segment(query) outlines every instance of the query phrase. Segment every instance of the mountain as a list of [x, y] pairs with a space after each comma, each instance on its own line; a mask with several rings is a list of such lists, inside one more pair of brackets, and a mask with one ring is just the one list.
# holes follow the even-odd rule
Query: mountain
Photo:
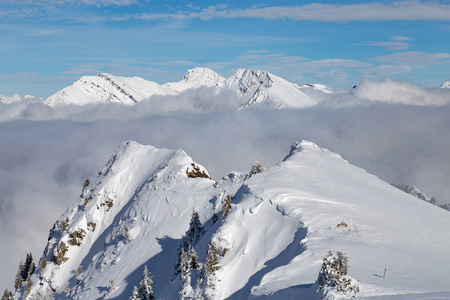
[[73, 104], [80, 105], [104, 103], [118, 103], [131, 105], [151, 96], [156, 95], [162, 95], [173, 94], [173, 92], [153, 82], [137, 77], [124, 77], [109, 75], [111, 74], [102, 73], [95, 76], [84, 76], [77, 81], [71, 86], [65, 88], [49, 97], [45, 100], [45, 104], [52, 106], [60, 104]]
[[229, 89], [235, 92], [239, 96], [243, 96], [243, 102], [241, 109], [253, 104], [261, 104], [278, 108], [310, 106], [316, 104], [315, 100], [303, 93], [298, 86], [270, 73], [261, 71], [240, 69], [232, 76], [226, 79], [207, 68], [195, 68], [187, 71], [182, 80], [178, 82], [172, 82], [162, 85], [136, 77], [130, 78], [110, 75], [102, 73], [96, 76], [84, 76], [71, 86], [67, 87], [48, 98], [45, 103], [51, 106], [62, 104], [75, 104], [80, 105], [100, 103], [119, 103], [131, 105], [155, 95], [176, 95], [190, 89], [196, 89], [201, 87], [214, 88], [218, 92], [224, 89]]
[[437, 204], [437, 200], [433, 197], [429, 197], [424, 191], [412, 185], [400, 184], [391, 184], [395, 187], [415, 197], [432, 204]]
[[[127, 299], [133, 294], [133, 286], [139, 286], [146, 266], [153, 277], [153, 293], [157, 299], [178, 299], [180, 291], [187, 299], [269, 299], [332, 299], [354, 295], [379, 299], [429, 299], [450, 297], [450, 290], [446, 280], [450, 275], [450, 262], [448, 258], [450, 213], [411, 196], [344, 160], [338, 155], [311, 142], [304, 141], [293, 144], [289, 153], [282, 162], [265, 170], [256, 163], [249, 173], [231, 173], [217, 182], [213, 181], [204, 167], [193, 160], [182, 150], [159, 149], [129, 141], [122, 144], [93, 181], [86, 180], [80, 196], [54, 225], [38, 267], [32, 276], [28, 299], [67, 299]], [[346, 273], [332, 273], [338, 261]], [[178, 260], [180, 264], [179, 274], [174, 270]], [[325, 274], [340, 274], [336, 278]], [[16, 296], [24, 292], [24, 286]]]
[[226, 79], [210, 69], [198, 67], [190, 70], [187, 70], [183, 79], [179, 82], [167, 83], [163, 85], [172, 91], [181, 92], [189, 89], [193, 89], [203, 87], [214, 87], [220, 89], [225, 83]]
[[317, 103], [317, 102], [302, 92], [298, 86], [287, 81], [282, 78], [267, 72], [247, 69], [238, 69], [234, 75], [227, 79], [225, 86], [232, 90], [237, 91], [238, 94], [248, 99], [240, 108], [245, 108], [251, 105], [258, 104], [278, 108], [286, 108], [288, 107], [295, 108], [311, 106]]
[[35, 97], [29, 95], [23, 96], [25, 97], [18, 95], [20, 94], [15, 94], [11, 97], [7, 97], [3, 95], [0, 94], [0, 103], [8, 104], [20, 101], [26, 99], [34, 98]]

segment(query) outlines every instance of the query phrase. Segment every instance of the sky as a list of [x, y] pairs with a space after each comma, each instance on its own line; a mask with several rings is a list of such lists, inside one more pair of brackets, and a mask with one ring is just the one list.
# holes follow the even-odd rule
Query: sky
[[83, 75], [95, 75], [102, 72], [123, 76], [138, 76], [161, 84], [180, 80], [186, 70], [198, 66], [209, 67], [225, 77], [231, 76], [237, 68], [250, 68], [268, 71], [295, 83], [323, 83], [335, 89], [351, 87], [365, 78], [376, 80], [387, 78], [409, 81], [425, 86], [439, 86], [450, 78], [450, 1], [243, 1], [205, 2], [143, 0], [0, 0], [0, 94], [7, 96], [18, 94], [45, 98], [71, 84]]

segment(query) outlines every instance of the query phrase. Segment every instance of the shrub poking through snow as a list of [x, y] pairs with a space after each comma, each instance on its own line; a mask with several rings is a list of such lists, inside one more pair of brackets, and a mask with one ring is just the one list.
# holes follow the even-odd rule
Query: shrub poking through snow
[[186, 173], [189, 178], [206, 178], [210, 179], [210, 176], [206, 174], [206, 172], [205, 171], [201, 171], [199, 167], [193, 163], [191, 163], [192, 168], [190, 171], [189, 168], [186, 170]]
[[338, 251], [336, 256], [329, 250], [327, 255], [324, 259], [321, 267], [317, 281], [319, 286], [318, 291], [322, 291], [325, 295], [330, 294], [336, 294], [348, 296], [353, 296], [359, 291], [359, 287], [355, 285], [354, 281], [348, 274], [348, 259], [345, 253]]
[[232, 198], [230, 194], [227, 194], [226, 199], [225, 197], [225, 202], [223, 203], [222, 210], [222, 214], [221, 219], [222, 217], [222, 222], [223, 222], [231, 210], [231, 202]]
[[265, 168], [261, 166], [261, 164], [257, 161], [255, 161], [255, 162], [252, 166], [248, 177], [250, 178], [251, 176], [256, 174], [261, 173], [266, 170], [265, 169]]
[[81, 242], [84, 238], [86, 234], [86, 231], [83, 229], [79, 229], [81, 230], [76, 230], [69, 234], [70, 239], [68, 240], [68, 244], [72, 246], [80, 246], [81, 244]]
[[69, 259], [68, 257], [64, 257], [65, 253], [69, 250], [68, 249], [67, 245], [63, 242], [61, 241], [56, 252], [53, 256], [53, 260], [58, 266], [65, 262]]

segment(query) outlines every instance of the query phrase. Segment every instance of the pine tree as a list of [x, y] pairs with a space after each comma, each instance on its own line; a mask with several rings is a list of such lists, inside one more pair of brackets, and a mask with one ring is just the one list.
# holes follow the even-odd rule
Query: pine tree
[[141, 280], [139, 289], [138, 294], [138, 299], [143, 300], [151, 300], [155, 299], [153, 295], [153, 283], [152, 276], [150, 276], [146, 265], [145, 264], [144, 273], [144, 278]]
[[13, 300], [13, 296], [12, 292], [7, 289], [5, 289], [4, 293], [1, 299], [2, 300]]
[[194, 209], [193, 211], [189, 225], [189, 229], [188, 229], [183, 237], [177, 250], [177, 259], [176, 263], [174, 267], [174, 277], [180, 273], [180, 266], [182, 251], [188, 252], [190, 248], [195, 246], [199, 241], [204, 234], [205, 231], [201, 223], [197, 212]]
[[83, 267], [80, 265], [78, 268], [77, 266], [76, 273], [77, 284], [81, 282], [82, 280], [81, 276], [82, 276], [83, 271]]
[[22, 285], [24, 280], [23, 280], [21, 275], [24, 269], [24, 264], [22, 260], [19, 265], [18, 271], [15, 278], [15, 283], [14, 285], [15, 291], [18, 291]]
[[28, 296], [31, 290], [33, 283], [31, 280], [30, 275], [25, 282], [25, 290], [23, 296], [23, 297], [25, 300]]
[[204, 287], [203, 288], [206, 299], [212, 299], [215, 292], [216, 282], [217, 280], [216, 273], [221, 267], [218, 262], [219, 257], [221, 252], [214, 243], [209, 243], [208, 251], [205, 264], [205, 268], [203, 274], [203, 283]]
[[321, 267], [317, 281], [319, 286], [319, 291], [324, 291], [325, 294], [328, 291], [335, 291], [339, 294], [346, 295], [355, 294], [359, 291], [359, 287], [353, 284], [351, 278], [347, 275], [348, 269], [348, 259], [344, 252], [338, 251], [336, 256], [333, 255], [331, 251], [328, 251], [327, 256], [323, 259], [323, 263]]
[[130, 296], [129, 300], [140, 300], [138, 292], [138, 290], [137, 286], [134, 286], [133, 293], [131, 297]]
[[191, 277], [192, 261], [188, 252], [183, 249], [182, 250], [180, 266], [181, 272], [180, 278], [181, 282], [181, 288], [179, 294], [179, 298], [181, 299], [185, 299], [185, 298], [190, 296], [192, 288], [191, 287]]

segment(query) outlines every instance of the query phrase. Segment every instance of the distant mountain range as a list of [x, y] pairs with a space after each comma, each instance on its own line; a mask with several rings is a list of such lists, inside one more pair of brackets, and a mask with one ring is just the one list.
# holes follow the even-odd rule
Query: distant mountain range
[[244, 99], [239, 108], [244, 108], [254, 104], [262, 104], [277, 108], [296, 107], [308, 107], [318, 102], [305, 94], [300, 87], [268, 72], [245, 69], [240, 69], [232, 76], [226, 79], [210, 69], [206, 68], [195, 68], [187, 71], [185, 75], [181, 81], [167, 83], [162, 85], [136, 77], [128, 78], [103, 73], [96, 76], [84, 76], [72, 85], [58, 92], [46, 99], [45, 103], [51, 106], [62, 104], [75, 104], [79, 105], [99, 103], [119, 103], [131, 105], [156, 95], [164, 96], [169, 95], [177, 95], [187, 90], [204, 87], [214, 89], [217, 93], [225, 89], [231, 90]]

